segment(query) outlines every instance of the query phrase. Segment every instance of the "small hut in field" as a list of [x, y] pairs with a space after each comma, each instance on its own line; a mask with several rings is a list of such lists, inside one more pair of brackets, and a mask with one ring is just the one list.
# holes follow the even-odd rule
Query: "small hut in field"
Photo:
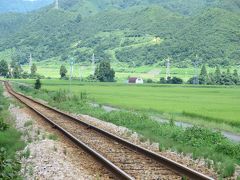
[[144, 82], [142, 78], [132, 77], [131, 76], [128, 80], [128, 83], [131, 84], [143, 84]]

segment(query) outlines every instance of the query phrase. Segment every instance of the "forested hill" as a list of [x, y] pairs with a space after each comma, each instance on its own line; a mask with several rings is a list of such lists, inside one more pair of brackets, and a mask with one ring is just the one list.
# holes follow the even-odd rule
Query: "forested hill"
[[54, 5], [50, 5], [37, 11], [26, 14], [19, 14], [13, 13], [1, 14], [0, 19], [0, 53], [5, 55], [4, 57], [18, 61], [23, 64], [27, 62], [29, 54], [32, 53], [35, 60], [39, 61], [48, 59], [54, 57], [59, 57], [59, 60], [66, 61], [69, 57], [73, 57], [77, 61], [82, 61], [89, 62], [93, 53], [95, 54], [97, 61], [106, 60], [119, 61], [137, 65], [164, 63], [164, 59], [169, 56], [176, 66], [190, 66], [198, 54], [198, 61], [205, 62], [212, 66], [218, 65], [234, 65], [239, 63], [240, 59], [240, 2], [237, 0], [171, 0], [173, 1], [162, 0], [59, 0], [60, 10], [54, 9]]

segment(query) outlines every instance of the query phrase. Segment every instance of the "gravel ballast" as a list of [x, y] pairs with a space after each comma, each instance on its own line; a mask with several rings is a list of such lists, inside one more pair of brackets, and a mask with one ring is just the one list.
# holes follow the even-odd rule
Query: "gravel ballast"
[[143, 141], [139, 140], [142, 138], [136, 132], [132, 132], [132, 131], [124, 127], [117, 126], [111, 123], [103, 121], [93, 117], [91, 117], [87, 115], [77, 115], [75, 114], [74, 116], [79, 119], [87, 123], [100, 128], [118, 136], [119, 136], [133, 143], [150, 150], [155, 152], [168, 158], [186, 166], [204, 174], [213, 177], [217, 178], [217, 173], [212, 169], [208, 169], [208, 164], [202, 159], [193, 160], [190, 155], [185, 155], [174, 152], [169, 150], [160, 152], [159, 149], [159, 144], [157, 143], [150, 143], [150, 141], [141, 142]]
[[26, 148], [23, 151], [21, 160], [22, 168], [21, 172], [23, 177], [26, 179], [68, 179], [72, 180], [83, 179], [94, 179], [94, 176], [93, 176], [83, 168], [75, 166], [68, 154], [68, 150], [65, 144], [57, 140], [53, 140], [50, 138], [57, 138], [56, 135], [48, 133], [34, 122], [29, 115], [25, 113], [23, 109], [20, 109], [11, 105], [9, 110], [16, 121], [16, 128], [20, 130], [23, 134], [22, 138], [27, 144]]

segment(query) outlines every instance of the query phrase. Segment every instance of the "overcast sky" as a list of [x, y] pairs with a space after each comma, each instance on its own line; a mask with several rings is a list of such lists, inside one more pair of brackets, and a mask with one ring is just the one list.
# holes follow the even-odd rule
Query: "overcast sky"
[[0, 12], [25, 12], [34, 10], [47, 5], [51, 4], [54, 0], [0, 0]]

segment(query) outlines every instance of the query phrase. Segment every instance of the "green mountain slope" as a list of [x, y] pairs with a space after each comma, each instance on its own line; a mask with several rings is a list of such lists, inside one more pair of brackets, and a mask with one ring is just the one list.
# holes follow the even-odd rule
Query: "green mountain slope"
[[182, 66], [189, 66], [197, 54], [202, 61], [214, 66], [217, 64], [226, 65], [239, 63], [240, 51], [239, 47], [240, 39], [240, 23], [239, 4], [237, 0], [202, 0], [196, 1], [174, 0], [170, 2], [165, 0], [91, 0], [62, 0], [60, 3], [61, 10], [51, 9], [52, 5], [38, 11], [24, 15], [8, 14], [0, 17], [0, 51], [5, 51], [13, 48], [14, 58], [22, 63], [27, 63], [29, 54], [32, 53], [34, 59], [39, 61], [54, 57], [59, 57], [59, 60], [66, 60], [70, 57], [74, 57], [76, 61], [82, 61], [90, 62], [93, 52], [97, 61], [106, 60], [126, 62], [130, 65], [139, 65], [159, 63], [163, 64], [166, 57], [170, 56], [175, 65]]
[[8, 36], [13, 34], [17, 32], [19, 28], [27, 24], [28, 20], [27, 16], [26, 16], [22, 14], [12, 13], [9, 13], [5, 14], [1, 14], [0, 19], [0, 38]]
[[195, 14], [207, 8], [217, 7], [219, 8], [226, 9], [230, 11], [239, 12], [240, 7], [240, 3], [239, 0], [170, 0], [172, 1], [166, 0], [74, 0], [70, 1], [66, 0], [61, 0], [60, 2], [60, 6], [65, 9], [74, 11], [75, 10], [81, 10], [82, 14], [88, 14], [88, 15], [92, 14], [106, 10], [110, 8], [122, 9], [126, 9], [130, 7], [143, 5], [141, 6], [150, 5], [159, 5], [171, 11], [180, 13], [181, 14], [186, 15], [190, 15]]
[[199, 62], [203, 63], [207, 63], [212, 66], [215, 66], [216, 64], [223, 65], [228, 65], [235, 64], [239, 63], [240, 53], [240, 22], [239, 15], [220, 9], [209, 9], [200, 14], [194, 17], [185, 18], [182, 26], [177, 28], [177, 30], [173, 32], [171, 36], [167, 38], [159, 45], [153, 45], [149, 47], [142, 47], [138, 48], [128, 49], [118, 52], [117, 57], [123, 59], [130, 61], [136, 61], [146, 59], [145, 64], [158, 62], [168, 56], [172, 57], [176, 64], [180, 66], [185, 66], [191, 64], [190, 62], [195, 60], [196, 55], [200, 56]]
[[11, 36], [6, 36], [2, 38], [0, 50], [12, 48], [16, 48], [16, 53], [21, 53], [21, 56], [25, 56], [20, 58], [21, 62], [25, 62], [31, 51], [37, 59], [41, 60], [61, 54], [64, 49], [68, 47], [69, 43], [66, 41], [71, 41], [71, 38], [67, 38], [67, 34], [69, 25], [65, 25], [71, 21], [72, 17], [71, 13], [67, 13], [63, 11], [51, 10], [42, 10], [41, 12], [35, 13], [27, 17], [28, 21], [23, 25], [17, 26], [16, 33], [9, 35]]
[[239, 62], [240, 48], [240, 16], [231, 12], [221, 9], [215, 8], [204, 11], [202, 14], [190, 19], [184, 29], [183, 29], [176, 34], [176, 38], [172, 43], [176, 42], [176, 45], [172, 45], [178, 48], [171, 49], [172, 52], [177, 51], [177, 55], [179, 58], [179, 60], [186, 57], [190, 57], [195, 53], [199, 55], [202, 59], [202, 61], [211, 63], [211, 65], [221, 64], [222, 65], [234, 64]]

